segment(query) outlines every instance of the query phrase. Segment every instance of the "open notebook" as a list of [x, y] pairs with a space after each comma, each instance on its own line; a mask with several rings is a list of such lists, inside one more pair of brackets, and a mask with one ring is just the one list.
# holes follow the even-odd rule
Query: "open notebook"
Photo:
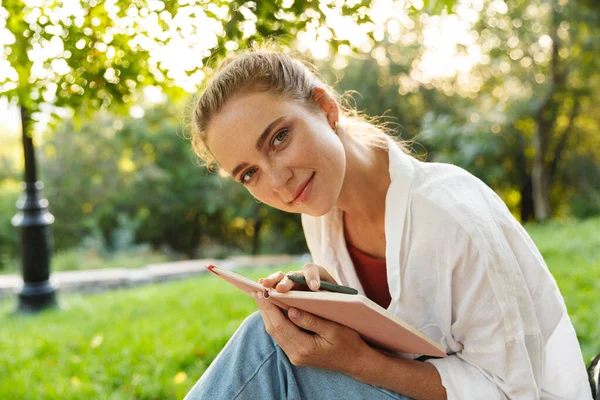
[[255, 291], [264, 291], [267, 298], [273, 303], [285, 310], [294, 307], [321, 317], [349, 327], [357, 331], [366, 342], [375, 347], [394, 353], [405, 353], [418, 354], [437, 357], [447, 357], [444, 348], [426, 336], [416, 329], [363, 295], [353, 295], [322, 291], [301, 291], [293, 290], [286, 293], [280, 293], [272, 289], [265, 288], [260, 284], [233, 272], [219, 268], [213, 265], [207, 265], [207, 269], [245, 292], [249, 294]]

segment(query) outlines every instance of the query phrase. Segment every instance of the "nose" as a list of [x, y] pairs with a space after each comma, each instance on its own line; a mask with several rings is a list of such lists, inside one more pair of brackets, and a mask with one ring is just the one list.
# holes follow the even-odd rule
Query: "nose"
[[286, 190], [288, 190], [289, 182], [292, 174], [290, 169], [281, 165], [273, 165], [269, 172], [269, 182], [271, 187], [273, 191], [280, 193], [286, 193]]

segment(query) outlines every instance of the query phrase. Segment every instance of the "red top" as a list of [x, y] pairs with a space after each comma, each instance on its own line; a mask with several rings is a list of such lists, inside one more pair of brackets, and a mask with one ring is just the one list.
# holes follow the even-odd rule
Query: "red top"
[[373, 257], [365, 253], [353, 246], [346, 240], [347, 248], [354, 265], [356, 272], [367, 297], [386, 309], [391, 302], [391, 298], [387, 281], [386, 266], [386, 260]]

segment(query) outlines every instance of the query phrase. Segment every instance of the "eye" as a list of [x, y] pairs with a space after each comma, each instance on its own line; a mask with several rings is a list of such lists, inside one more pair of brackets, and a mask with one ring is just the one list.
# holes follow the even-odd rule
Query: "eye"
[[[286, 139], [289, 134], [289, 130], [286, 128], [280, 131], [273, 137], [272, 144], [276, 147], [280, 145]], [[250, 182], [251, 179], [254, 174], [255, 169], [253, 168], [248, 170], [242, 174], [240, 182], [244, 185]], [[248, 172], [252, 172], [251, 176]], [[246, 177], [249, 176], [248, 180]]]
[[[289, 133], [287, 129], [283, 129], [278, 133], [276, 134], [272, 143], [275, 145], [279, 145], [281, 143], [285, 140]], [[279, 138], [279, 143], [275, 143]]]
[[[247, 170], [241, 177], [241, 183], [244, 184], [248, 183], [249, 182], [249, 178], [247, 181], [245, 178], [246, 176], [250, 176], [250, 180], [254, 173], [255, 169], [254, 168]], [[251, 172], [254, 172], [250, 175], [248, 175], [249, 172], [253, 171]]]

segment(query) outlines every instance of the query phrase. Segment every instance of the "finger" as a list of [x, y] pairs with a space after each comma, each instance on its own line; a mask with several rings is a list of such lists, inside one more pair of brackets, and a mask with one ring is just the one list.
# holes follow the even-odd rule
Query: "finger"
[[280, 282], [285, 276], [285, 274], [281, 271], [279, 271], [272, 274], [267, 277], [260, 280], [259, 279], [259, 283], [263, 285], [264, 287], [271, 288], [276, 286], [276, 284]]
[[331, 283], [338, 284], [338, 283], [329, 273], [323, 266], [319, 266], [318, 264], [319, 274], [321, 281], [325, 281]]
[[[284, 292], [288, 292], [290, 289], [291, 291], [294, 286], [294, 282], [290, 280], [286, 275], [275, 287], [276, 291], [283, 293]], [[295, 272], [291, 272], [289, 273], [293, 273]]]
[[255, 299], [265, 322], [265, 328], [267, 332], [280, 346], [285, 352], [292, 351], [296, 348], [301, 346], [309, 340], [306, 336], [312, 336], [303, 332], [285, 316], [279, 307], [275, 305], [263, 297], [261, 293], [257, 293]]
[[320, 273], [318, 265], [313, 263], [308, 263], [304, 265], [303, 270], [302, 271], [307, 283], [309, 288], [314, 291], [318, 290], [320, 286]]
[[306, 286], [302, 284], [295, 283], [287, 277], [287, 275], [296, 274], [303, 275], [303, 271], [289, 271], [283, 279], [279, 282], [275, 288], [279, 292], [284, 293], [282, 292], [287, 292], [291, 290], [306, 290]]
[[337, 324], [331, 321], [326, 320], [304, 311], [302, 311], [293, 307], [288, 310], [288, 314], [292, 322], [299, 327], [317, 333], [318, 335], [326, 338], [331, 336], [330, 334]]
[[251, 293], [252, 296], [258, 308], [264, 323], [265, 329], [268, 333], [272, 328], [272, 323], [268, 313], [267, 314], [265, 309], [264, 304], [261, 300], [263, 296], [262, 292], [261, 292], [256, 291]]

